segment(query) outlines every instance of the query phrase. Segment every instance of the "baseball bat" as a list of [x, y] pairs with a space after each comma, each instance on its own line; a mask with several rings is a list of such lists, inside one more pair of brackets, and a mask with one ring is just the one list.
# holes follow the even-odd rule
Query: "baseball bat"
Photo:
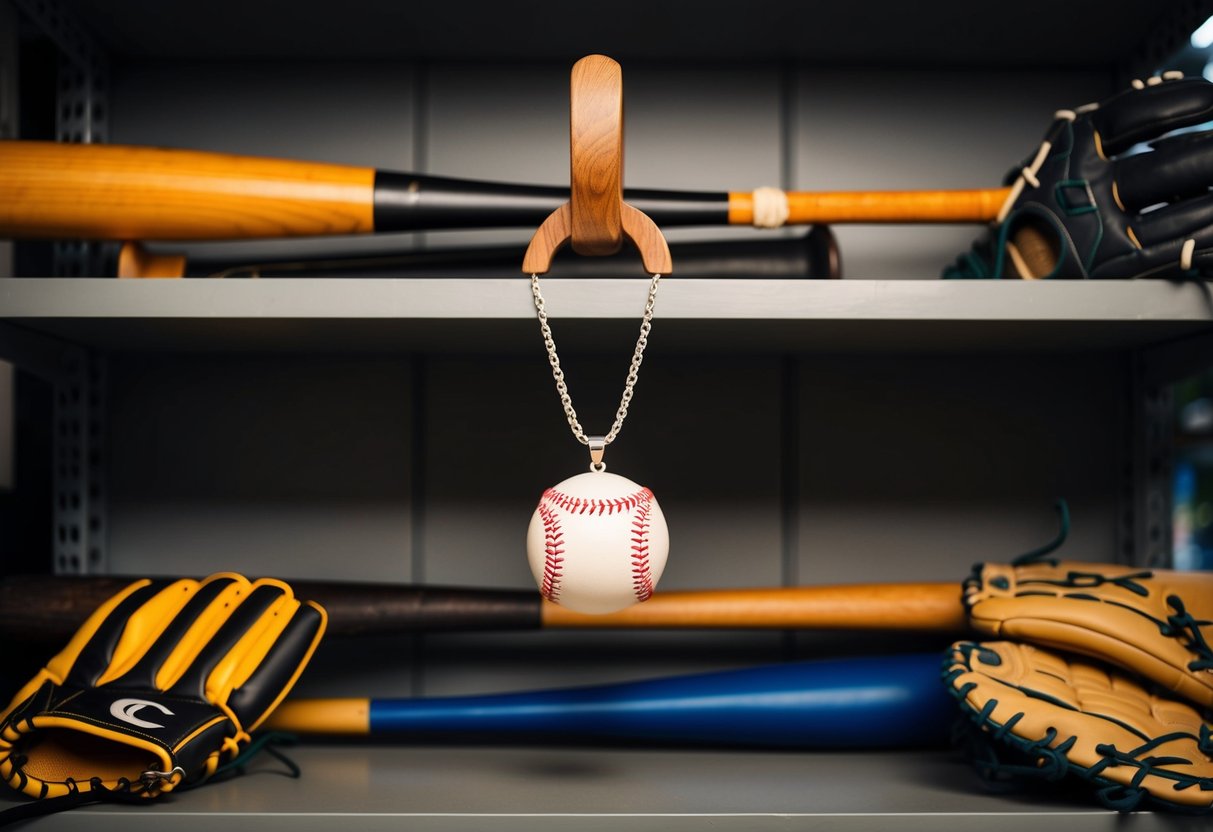
[[[330, 636], [365, 636], [427, 631], [570, 629], [779, 629], [874, 630], [950, 634], [968, 631], [958, 583], [898, 583], [660, 592], [645, 602], [608, 615], [587, 615], [544, 601], [537, 591], [290, 580], [296, 595], [319, 602], [328, 611]], [[0, 637], [39, 642], [65, 642], [97, 606], [135, 579], [121, 576], [67, 576], [28, 575], [0, 577]]]
[[[517, 270], [520, 252], [516, 246], [433, 249], [373, 256], [343, 254], [339, 251], [292, 261], [254, 263], [223, 258], [192, 256], [174, 273], [158, 273], [156, 277], [265, 278], [291, 278], [315, 276], [361, 278], [391, 278], [415, 276], [461, 278], [501, 277]], [[842, 277], [841, 260], [835, 236], [828, 226], [819, 225], [796, 237], [674, 243], [669, 246], [680, 278], [838, 279]], [[604, 278], [637, 273], [640, 261], [633, 250], [625, 249], [618, 254], [601, 257], [556, 256], [548, 278]]]
[[941, 680], [941, 653], [910, 653], [878, 657], [825, 659], [605, 685], [493, 695], [406, 699], [287, 699], [262, 727], [302, 734], [427, 738], [518, 739], [528, 742], [547, 740], [601, 740], [672, 744], [814, 749], [833, 748], [887, 748], [943, 744], [957, 709]]
[[[0, 143], [0, 238], [72, 238], [134, 240], [202, 240], [357, 234], [435, 229], [537, 226], [569, 197], [569, 188], [466, 180], [333, 164], [176, 149], [114, 145], [87, 145], [11, 140]], [[985, 222], [993, 220], [1009, 189], [793, 193], [786, 194], [787, 224]], [[628, 189], [624, 198], [663, 227], [699, 225], [751, 225], [755, 219], [755, 193]]]

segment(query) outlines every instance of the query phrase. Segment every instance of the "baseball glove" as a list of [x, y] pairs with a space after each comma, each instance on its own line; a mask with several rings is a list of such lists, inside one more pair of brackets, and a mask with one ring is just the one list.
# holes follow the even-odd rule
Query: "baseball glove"
[[316, 603], [296, 601], [288, 585], [271, 579], [250, 580], [226, 572], [202, 580], [136, 581], [101, 605], [76, 633], [67, 646], [18, 692], [0, 718], [0, 776], [13, 787], [35, 798], [148, 798], [203, 782], [247, 745], [251, 734], [285, 696], [308, 662], [323, 633], [327, 616]]
[[979, 643], [963, 641], [954, 644], [944, 664], [944, 681], [976, 728], [972, 735], [977, 743], [975, 761], [983, 775], [995, 781], [1021, 775], [1057, 780], [1073, 774], [1096, 785], [1098, 798], [1108, 807], [1125, 812], [1151, 804], [1173, 810], [1204, 813], [1213, 809], [1213, 736], [1197, 711], [1191, 705], [1152, 693], [1131, 676], [1096, 663], [1057, 654], [1029, 645], [1006, 642]]
[[[946, 278], [1072, 278], [1199, 277], [1213, 272], [1213, 152], [1210, 131], [1167, 136], [1163, 134], [1213, 120], [1213, 85], [1202, 78], [1183, 78], [1181, 73], [1164, 73], [1099, 103], [1058, 112], [1038, 151], [1005, 178], [1011, 191], [989, 233], [942, 275]], [[1134, 152], [1140, 143], [1150, 141], [1148, 152]]]
[[1213, 708], [1213, 652], [1207, 638], [1213, 635], [1213, 573], [1150, 570], [1107, 564], [1029, 559], [1007, 564], [978, 564], [963, 585], [963, 600], [973, 629], [983, 635], [1025, 642], [1095, 657], [1136, 673], [1202, 707]]

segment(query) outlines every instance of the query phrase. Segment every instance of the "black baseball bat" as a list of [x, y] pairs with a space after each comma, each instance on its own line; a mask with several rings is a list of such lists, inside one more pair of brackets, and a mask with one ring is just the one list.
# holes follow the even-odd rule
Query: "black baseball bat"
[[[436, 278], [480, 278], [516, 275], [521, 257], [519, 246], [434, 249], [372, 256], [343, 254], [339, 249], [303, 259], [256, 263], [195, 254], [187, 259], [183, 276], [218, 278], [292, 278], [318, 276], [329, 278], [394, 278], [422, 276]], [[669, 248], [677, 266], [676, 278], [840, 279], [843, 273], [836, 237], [829, 226], [814, 226], [806, 233], [788, 238], [673, 243]], [[638, 253], [626, 246], [619, 254], [601, 257], [577, 257], [568, 252], [558, 253], [547, 276], [558, 278], [606, 278], [642, 274]]]

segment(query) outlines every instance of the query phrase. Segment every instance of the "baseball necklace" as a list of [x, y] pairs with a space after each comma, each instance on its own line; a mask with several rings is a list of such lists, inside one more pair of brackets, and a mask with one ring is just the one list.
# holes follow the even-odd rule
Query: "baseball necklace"
[[590, 471], [569, 478], [544, 491], [527, 530], [527, 551], [530, 568], [543, 597], [577, 612], [598, 614], [613, 612], [649, 598], [665, 567], [670, 540], [664, 516], [651, 490], [621, 476], [607, 472], [603, 458], [606, 446], [617, 438], [628, 412], [651, 326], [660, 274], [652, 276], [639, 334], [614, 423], [606, 435], [587, 435], [578, 420], [559, 360], [537, 274], [531, 274], [533, 300], [560, 401], [574, 437], [590, 449]]

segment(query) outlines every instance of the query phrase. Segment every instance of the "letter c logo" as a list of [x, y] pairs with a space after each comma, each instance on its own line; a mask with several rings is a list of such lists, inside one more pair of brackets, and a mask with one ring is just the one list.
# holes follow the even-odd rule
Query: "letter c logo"
[[110, 714], [117, 719], [132, 725], [143, 728], [161, 728], [165, 726], [135, 717], [135, 713], [143, 707], [152, 707], [167, 715], [174, 715], [172, 711], [161, 704], [146, 700], [130, 698], [115, 700], [110, 707]]

